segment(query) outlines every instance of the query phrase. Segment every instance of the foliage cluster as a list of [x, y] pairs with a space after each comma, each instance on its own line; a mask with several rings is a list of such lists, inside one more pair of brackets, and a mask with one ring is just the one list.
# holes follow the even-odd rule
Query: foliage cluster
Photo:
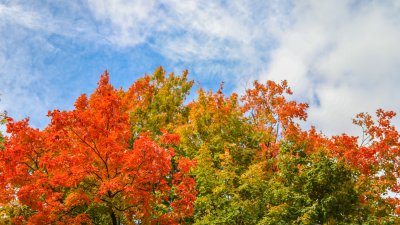
[[128, 90], [116, 89], [109, 83], [109, 76], [106, 71], [101, 77], [96, 90], [89, 97], [82, 95], [77, 99], [74, 110], [68, 111], [53, 110], [47, 115], [52, 119], [47, 127], [41, 130], [30, 127], [27, 119], [18, 122], [7, 116], [7, 137], [0, 136], [0, 224], [239, 224], [400, 224], [400, 201], [396, 196], [400, 191], [399, 177], [400, 171], [400, 146], [399, 133], [390, 121], [396, 116], [392, 111], [377, 110], [376, 119], [366, 113], [358, 114], [353, 122], [364, 130], [360, 138], [346, 135], [328, 137], [311, 129], [305, 130], [298, 123], [307, 119], [307, 104], [287, 99], [293, 94], [285, 80], [280, 83], [269, 81], [264, 84], [257, 82], [242, 97], [235, 93], [227, 96], [223, 93], [223, 86], [216, 92], [199, 89], [197, 97], [187, 102], [194, 81], [188, 81], [188, 74], [185, 70], [182, 75], [167, 74], [159, 67], [152, 75], [146, 75], [136, 81]]

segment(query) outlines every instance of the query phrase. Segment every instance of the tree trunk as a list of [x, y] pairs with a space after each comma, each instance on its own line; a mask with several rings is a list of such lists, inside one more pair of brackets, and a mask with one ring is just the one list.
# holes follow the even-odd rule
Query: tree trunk
[[114, 225], [118, 225], [116, 216], [113, 210], [112, 211], [111, 209], [110, 214], [112, 220], [112, 224]]

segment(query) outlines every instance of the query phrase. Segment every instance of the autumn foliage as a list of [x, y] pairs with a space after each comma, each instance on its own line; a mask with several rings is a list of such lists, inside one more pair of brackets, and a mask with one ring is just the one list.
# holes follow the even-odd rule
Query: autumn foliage
[[109, 76], [106, 71], [101, 77], [97, 88], [90, 96], [82, 95], [76, 100], [74, 109], [69, 111], [52, 110], [48, 115], [52, 121], [42, 130], [30, 127], [27, 119], [18, 122], [6, 116], [7, 136], [0, 139], [0, 223], [5, 224], [287, 224], [400, 224], [400, 202], [398, 196], [400, 192], [400, 135], [391, 122], [396, 113], [378, 109], [375, 117], [363, 112], [357, 115], [353, 122], [361, 128], [360, 137], [345, 135], [328, 137], [312, 128], [306, 131], [299, 123], [306, 120], [308, 105], [289, 99], [292, 93], [286, 81], [278, 83], [269, 81], [264, 84], [257, 82], [241, 96], [235, 93], [225, 96], [222, 84], [217, 92], [198, 89], [197, 96], [187, 104], [186, 99], [193, 85], [193, 81], [188, 81], [187, 70], [180, 76], [168, 75], [160, 68], [151, 75], [146, 75], [135, 82], [128, 90], [116, 89], [109, 83]]
[[157, 142], [144, 132], [134, 138], [129, 120], [130, 104], [138, 104], [128, 100], [129, 94], [114, 89], [109, 83], [109, 78], [107, 72], [101, 76], [98, 87], [88, 99], [84, 94], [78, 98], [73, 111], [63, 111], [55, 110], [49, 113], [52, 122], [42, 131], [29, 127], [28, 120], [16, 122], [8, 118], [7, 131], [10, 135], [1, 156], [1, 201], [11, 205], [28, 207], [22, 212], [16, 212], [17, 216], [12, 218], [12, 223], [45, 224], [89, 224], [104, 220], [90, 215], [102, 211], [109, 215], [112, 223], [133, 223], [137, 220], [147, 224], [154, 223], [173, 224], [193, 214], [193, 204], [196, 193], [194, 180], [187, 174], [195, 162], [183, 157], [176, 157], [172, 145], [176, 145], [179, 139], [165, 132]]

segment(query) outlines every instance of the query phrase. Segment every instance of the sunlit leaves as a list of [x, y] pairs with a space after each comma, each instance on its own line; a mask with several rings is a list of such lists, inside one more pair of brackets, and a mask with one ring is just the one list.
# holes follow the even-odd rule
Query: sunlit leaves
[[377, 110], [376, 117], [363, 112], [357, 115], [353, 123], [363, 128], [360, 137], [345, 135], [327, 137], [313, 128], [305, 129], [299, 124], [307, 119], [307, 104], [290, 100], [292, 93], [286, 81], [261, 83], [257, 82], [241, 96], [235, 93], [225, 96], [222, 84], [216, 92], [199, 89], [196, 97], [186, 102], [194, 82], [188, 80], [188, 74], [185, 70], [182, 75], [167, 74], [161, 67], [151, 75], [146, 75], [136, 81], [125, 91], [121, 89], [117, 90], [109, 83], [109, 76], [107, 72], [102, 75], [95, 91], [89, 95], [82, 94], [74, 103], [75, 109], [68, 111], [52, 110], [48, 115], [52, 120], [44, 130], [31, 128], [27, 119], [18, 122], [7, 117], [7, 137], [0, 136], [0, 223], [11, 224], [237, 224], [400, 224], [400, 202], [398, 196], [400, 192], [399, 176], [400, 172], [400, 135], [392, 122], [396, 114], [391, 111]]
[[[31, 211], [29, 215], [23, 216], [16, 214], [11, 216], [31, 224], [55, 223], [60, 224], [89, 224], [96, 220], [106, 224], [130, 223], [137, 221], [144, 223], [151, 223], [157, 221], [163, 223], [175, 223], [193, 214], [193, 203], [196, 193], [194, 180], [188, 174], [195, 162], [181, 156], [175, 163], [175, 153], [173, 147], [163, 148], [161, 144], [178, 144], [179, 136], [165, 132], [160, 135], [160, 144], [155, 141], [144, 133], [138, 135], [132, 132], [131, 115], [133, 106], [138, 99], [129, 100], [127, 96], [134, 96], [136, 90], [140, 96], [143, 90], [142, 81], [138, 81], [126, 92], [115, 90], [109, 83], [109, 73], [105, 72], [101, 77], [97, 89], [89, 97], [82, 95], [77, 99], [74, 111], [50, 111], [51, 123], [42, 131], [30, 127], [27, 120], [16, 122], [9, 118], [6, 131], [11, 134], [1, 155], [1, 165], [0, 169], [2, 190], [1, 189], [2, 203], [8, 204], [15, 200], [16, 207], [22, 208], [28, 206]], [[155, 206], [162, 204], [167, 210], [160, 213]]]

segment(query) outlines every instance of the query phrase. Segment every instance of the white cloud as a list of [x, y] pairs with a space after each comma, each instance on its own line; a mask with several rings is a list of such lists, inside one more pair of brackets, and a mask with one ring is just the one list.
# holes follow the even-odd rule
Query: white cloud
[[[31, 69], [32, 63], [29, 57], [29, 48], [20, 45], [27, 37], [26, 29], [42, 29], [42, 19], [40, 15], [34, 12], [25, 10], [21, 7], [17, 5], [0, 5], [0, 30], [2, 34], [0, 38], [0, 66], [2, 69], [0, 73], [0, 110], [10, 110], [20, 118], [27, 117], [26, 112], [37, 113], [42, 113], [43, 100], [39, 99], [38, 96], [33, 96], [27, 91], [32, 85], [37, 84], [39, 77]], [[13, 29], [15, 25], [20, 29]]]
[[148, 44], [171, 61], [206, 66], [207, 70], [197, 65], [194, 69], [199, 73], [217, 75], [220, 65], [228, 61], [234, 68], [226, 67], [228, 79], [238, 79], [243, 74], [254, 76], [267, 62], [267, 52], [273, 45], [269, 30], [283, 21], [277, 18], [287, 6], [281, 1], [255, 1], [251, 2], [239, 0], [225, 1], [206, 1], [202, 0], [188, 1], [169, 0], [165, 1], [156, 0], [150, 1], [136, 1], [132, 2], [108, 0], [97, 1], [88, 0], [88, 5], [97, 20], [102, 22], [102, 28], [109, 31], [109, 40], [114, 44], [122, 48], [144, 43]]
[[25, 11], [21, 6], [17, 5], [0, 5], [0, 15], [2, 19], [2, 23], [9, 22], [16, 24], [21, 25], [25, 27], [37, 28], [41, 26], [41, 19], [40, 15], [35, 12], [30, 11]]
[[[0, 3], [0, 80], [0, 111], [7, 110], [11, 116], [17, 119], [21, 119], [30, 116], [34, 127], [43, 127], [45, 123], [47, 111], [54, 108], [54, 104], [58, 99], [60, 93], [58, 89], [50, 83], [51, 77], [46, 77], [45, 72], [39, 69], [49, 69], [49, 66], [43, 64], [45, 57], [50, 53], [60, 50], [48, 41], [48, 36], [54, 34], [72, 38], [79, 37], [82, 39], [93, 39], [93, 33], [86, 22], [64, 20], [53, 15], [50, 8], [39, 5], [31, 4], [26, 4], [16, 1], [11, 1]], [[70, 7], [75, 6], [71, 4]]]
[[111, 25], [113, 29], [107, 29], [102, 33], [111, 41], [120, 46], [124, 46], [135, 45], [144, 42], [150, 35], [155, 26], [157, 30], [157, 20], [161, 17], [155, 10], [155, 1], [151, 0], [143, 0], [127, 2], [123, 0], [105, 1], [88, 0], [88, 3], [91, 8], [94, 15], [102, 24], [103, 28]]
[[[271, 53], [271, 61], [267, 70], [260, 75], [260, 79], [288, 79], [297, 94], [311, 101], [309, 121], [329, 134], [338, 134], [344, 132], [349, 132], [353, 134], [360, 134], [359, 130], [350, 123], [355, 114], [365, 111], [372, 113], [378, 108], [400, 111], [400, 95], [397, 90], [397, 86], [400, 82], [400, 47], [397, 42], [400, 38], [400, 9], [397, 1], [387, 2], [372, 1], [366, 2], [331, 0], [333, 1], [296, 1], [292, 12], [290, 16], [294, 22], [275, 33], [280, 46]], [[313, 100], [314, 96], [318, 97], [320, 104]]]

